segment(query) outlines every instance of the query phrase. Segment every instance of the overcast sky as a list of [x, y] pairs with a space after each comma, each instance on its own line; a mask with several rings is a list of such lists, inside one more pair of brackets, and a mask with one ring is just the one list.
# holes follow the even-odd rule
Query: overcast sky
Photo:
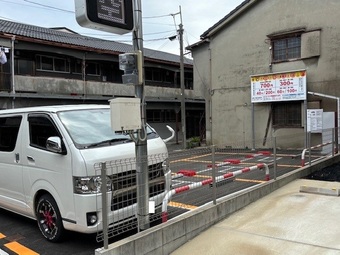
[[[180, 19], [179, 11], [181, 6], [182, 17], [184, 32], [184, 47], [190, 45], [199, 41], [200, 35], [212, 26], [240, 4], [244, 0], [146, 0], [142, 0], [143, 31], [144, 47], [146, 48], [168, 52], [179, 55], [179, 40], [170, 41], [168, 37], [176, 35]], [[132, 44], [132, 38], [131, 33], [120, 35], [105, 33], [95, 30], [84, 28], [76, 23], [74, 0], [0, 0], [0, 19], [4, 19], [12, 21], [45, 27], [66, 27], [74, 31], [83, 35]]]

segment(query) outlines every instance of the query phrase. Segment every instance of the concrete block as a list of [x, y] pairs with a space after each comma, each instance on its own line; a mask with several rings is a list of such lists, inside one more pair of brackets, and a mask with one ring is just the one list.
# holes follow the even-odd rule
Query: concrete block
[[324, 195], [333, 196], [339, 196], [340, 194], [340, 190], [336, 188], [332, 189], [322, 188], [318, 187], [302, 186], [300, 188], [300, 192], [309, 193]]
[[135, 254], [135, 242], [130, 240], [124, 240], [111, 244], [110, 244], [107, 250], [103, 248], [99, 248], [95, 250], [95, 255], [112, 255], [131, 254]]
[[167, 225], [163, 230], [163, 243], [166, 244], [167, 244], [181, 237], [186, 235], [186, 226], [182, 221], [178, 221], [176, 222], [172, 222], [172, 223]]
[[188, 241], [191, 239], [188, 239], [186, 235], [185, 235], [178, 238], [173, 240], [173, 241], [166, 243], [164, 243], [163, 248], [163, 253], [158, 253], [160, 254], [167, 255], [174, 251], [175, 250], [179, 247], [183, 245]]
[[144, 254], [147, 255], [145, 254], [150, 255], [156, 255], [165, 254], [161, 252], [163, 252], [163, 247], [159, 247], [155, 249], [151, 251], [150, 251], [147, 253], [141, 253], [137, 250], [135, 254], [140, 254], [140, 255]]
[[192, 217], [188, 217], [185, 221], [186, 228], [187, 232], [188, 233], [195, 230], [205, 226], [207, 225], [214, 224], [217, 220], [217, 212], [216, 207], [212, 205], [209, 205], [204, 207], [204, 209], [201, 208], [194, 211], [194, 213]]
[[135, 253], [133, 254], [148, 254], [153, 251], [158, 249], [158, 248], [162, 247], [163, 244], [162, 229], [159, 229], [155, 231], [150, 231], [150, 230], [143, 232], [140, 233], [140, 238], [139, 238], [134, 241], [135, 243]]
[[209, 225], [211, 224], [207, 225], [206, 225], [199, 227], [201, 228], [197, 228], [189, 232], [188, 232], [186, 237], [187, 241], [189, 241], [204, 231], [210, 227], [214, 225], [214, 224]]

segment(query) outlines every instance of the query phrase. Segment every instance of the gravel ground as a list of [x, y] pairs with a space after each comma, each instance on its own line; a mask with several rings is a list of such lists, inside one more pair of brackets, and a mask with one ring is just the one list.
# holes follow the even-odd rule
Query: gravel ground
[[335, 163], [337, 164], [334, 164], [321, 170], [317, 171], [306, 177], [306, 179], [320, 180], [327, 181], [331, 181], [340, 182], [340, 163]]

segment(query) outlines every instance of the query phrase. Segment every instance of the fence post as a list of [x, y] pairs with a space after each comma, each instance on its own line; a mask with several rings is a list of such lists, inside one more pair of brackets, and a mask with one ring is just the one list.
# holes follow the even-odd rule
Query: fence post
[[276, 136], [274, 136], [273, 139], [273, 146], [274, 162], [274, 180], [276, 180], [277, 176], [277, 155], [276, 140]]
[[335, 143], [335, 128], [332, 128], [332, 157], [334, 157]]
[[308, 143], [309, 157], [309, 166], [311, 166], [311, 148], [312, 150], [311, 146], [312, 148], [311, 143], [311, 132], [308, 132]]
[[106, 163], [104, 162], [102, 163], [101, 164], [101, 177], [102, 183], [101, 187], [102, 199], [102, 219], [104, 244], [104, 249], [108, 249], [108, 221], [107, 216], [108, 218], [107, 207], [107, 189], [106, 170]]
[[[335, 152], [337, 155], [339, 152], [339, 127], [336, 127], [335, 132], [335, 138], [334, 136], [335, 142], [335, 149], [336, 147]], [[339, 119], [338, 121], [340, 121]]]
[[216, 173], [215, 156], [215, 145], [212, 145], [211, 149], [212, 151], [212, 184], [213, 194], [212, 192], [213, 196], [213, 204], [216, 205], [216, 199], [217, 195], [216, 186]]

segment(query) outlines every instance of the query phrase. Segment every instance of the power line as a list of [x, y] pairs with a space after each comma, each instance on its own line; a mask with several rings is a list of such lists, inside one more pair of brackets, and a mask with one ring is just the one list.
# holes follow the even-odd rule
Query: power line
[[[142, 19], [153, 19], [162, 18], [173, 17], [174, 24], [168, 23], [143, 22], [148, 25], [167, 26], [175, 28], [172, 30], [162, 31], [143, 34], [146, 36], [159, 35], [168, 33], [172, 34], [166, 37], [155, 38], [151, 38], [143, 41], [147, 42], [151, 42], [164, 41], [164, 43], [158, 48], [162, 48], [169, 41], [169, 37], [173, 35], [174, 31], [177, 35], [176, 21], [172, 14], [164, 14], [166, 15], [146, 16]], [[22, 6], [25, 6], [33, 8], [56, 11], [74, 14], [76, 12], [65, 9], [55, 7], [47, 4], [43, 4], [30, 0], [22, 0], [21, 3], [17, 3], [20, 1], [0, 0], [0, 2], [15, 4]], [[119, 40], [114, 39], [118, 38], [122, 39], [122, 35], [116, 36], [108, 34], [88, 33], [80, 33], [81, 35], [88, 36], [92, 36], [98, 38], [106, 38], [110, 40], [114, 40], [116, 42], [131, 42], [127, 39]], [[22, 22], [14, 20], [10, 18], [2, 17], [0, 18], [6, 19], [13, 22], [22, 23]], [[24, 4], [23, 2], [27, 3], [29, 4]]]
[[30, 5], [21, 3], [9, 1], [7, 0], [0, 0], [0, 2], [8, 3], [12, 4], [21, 5], [19, 6], [24, 6], [33, 7]]
[[143, 17], [143, 19], [148, 19], [157, 18], [168, 17], [172, 15], [170, 14], [165, 14], [167, 15], [152, 16], [147, 17]]
[[51, 9], [55, 10], [60, 11], [71, 13], [75, 14], [74, 13], [76, 12], [67, 10], [59, 8], [58, 8], [51, 6], [42, 4], [27, 0], [23, 0], [26, 2], [36, 5]]

